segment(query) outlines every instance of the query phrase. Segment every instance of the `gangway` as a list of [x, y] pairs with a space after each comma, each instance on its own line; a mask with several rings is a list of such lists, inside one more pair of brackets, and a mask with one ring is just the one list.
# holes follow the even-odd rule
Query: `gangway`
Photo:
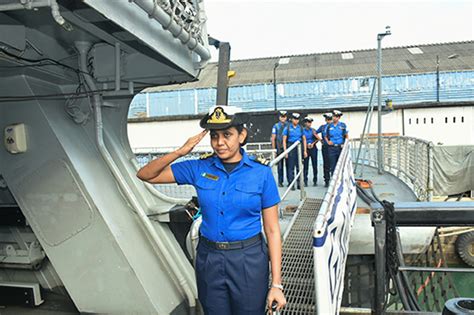
[[282, 268], [283, 282], [285, 285], [285, 292], [287, 303], [283, 314], [315, 314], [315, 296], [313, 252], [312, 246], [313, 242], [312, 232], [314, 222], [319, 212], [322, 203], [322, 199], [306, 198], [299, 210], [295, 213], [294, 220], [290, 223], [289, 232], [284, 241], [282, 251]]

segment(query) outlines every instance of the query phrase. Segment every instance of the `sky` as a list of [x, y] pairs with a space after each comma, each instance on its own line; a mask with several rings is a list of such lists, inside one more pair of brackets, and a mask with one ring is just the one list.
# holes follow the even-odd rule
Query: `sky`
[[[392, 35], [384, 38], [381, 46], [388, 47], [474, 40], [474, 0], [445, 0], [441, 1], [415, 0], [386, 0], [370, 1], [344, 0], [204, 0], [207, 17], [207, 32], [216, 39], [231, 42], [231, 60], [276, 56], [369, 49], [377, 48], [377, 34], [385, 31], [385, 26], [391, 26]], [[213, 61], [217, 60], [218, 52], [211, 46]]]

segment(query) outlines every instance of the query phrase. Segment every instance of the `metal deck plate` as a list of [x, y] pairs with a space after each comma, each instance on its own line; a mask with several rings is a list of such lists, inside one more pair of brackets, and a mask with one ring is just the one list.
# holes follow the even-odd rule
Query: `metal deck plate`
[[315, 286], [313, 267], [313, 226], [323, 200], [308, 198], [305, 201], [296, 218], [286, 239], [283, 244], [282, 261], [282, 275], [285, 288], [285, 295], [287, 300], [287, 304], [281, 314], [315, 314], [315, 294], [314, 290]]

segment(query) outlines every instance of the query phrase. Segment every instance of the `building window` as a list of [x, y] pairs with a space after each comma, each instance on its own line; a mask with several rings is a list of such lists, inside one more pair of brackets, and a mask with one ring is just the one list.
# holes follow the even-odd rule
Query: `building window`
[[456, 123], [456, 117], [453, 117], [453, 123]]
[[423, 118], [423, 123], [426, 124], [426, 118]]
[[406, 49], [412, 54], [415, 55], [419, 54], [423, 54], [423, 51], [418, 47], [411, 47]]
[[447, 125], [448, 121], [448, 118], [446, 116], [445, 118], [445, 122]]
[[417, 117], [416, 119], [416, 124], [420, 123], [419, 122], [419, 119]]
[[432, 116], [431, 118], [431, 124], [435, 123], [434, 122], [434, 118]]
[[461, 119], [461, 123], [464, 123], [464, 116], [462, 116]]
[[352, 59], [354, 59], [354, 57], [352, 53], [350, 52], [346, 53], [341, 53], [341, 58], [345, 60]]
[[410, 117], [409, 120], [409, 124], [413, 123], [412, 122]]

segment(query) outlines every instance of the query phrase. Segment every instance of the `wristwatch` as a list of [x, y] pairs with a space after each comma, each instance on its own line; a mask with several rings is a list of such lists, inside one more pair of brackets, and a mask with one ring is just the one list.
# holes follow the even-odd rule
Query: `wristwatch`
[[283, 285], [281, 284], [273, 284], [272, 282], [271, 288], [275, 288], [279, 289], [283, 291]]

